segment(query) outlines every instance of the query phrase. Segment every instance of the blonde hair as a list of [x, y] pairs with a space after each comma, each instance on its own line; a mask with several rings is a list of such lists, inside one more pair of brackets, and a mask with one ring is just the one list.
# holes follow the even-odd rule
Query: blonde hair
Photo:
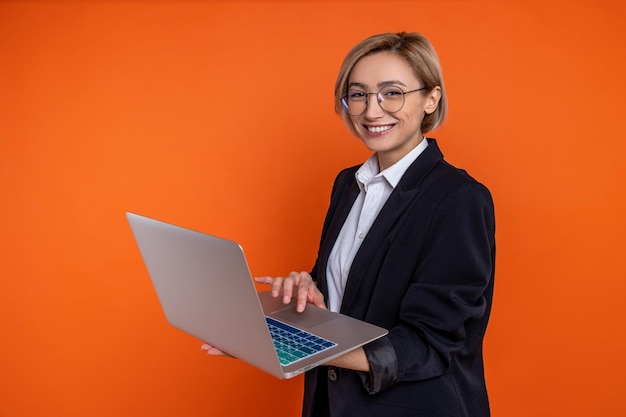
[[447, 102], [442, 73], [437, 55], [431, 43], [423, 36], [417, 33], [400, 32], [395, 34], [391, 33], [378, 34], [367, 38], [356, 45], [348, 52], [341, 66], [335, 85], [335, 110], [342, 118], [351, 131], [356, 134], [350, 119], [341, 102], [341, 98], [347, 93], [348, 79], [353, 68], [360, 59], [366, 56], [381, 52], [394, 54], [406, 61], [413, 70], [416, 76], [427, 89], [422, 93], [426, 95], [438, 85], [441, 89], [441, 97], [437, 107], [433, 113], [425, 115], [421, 125], [422, 133], [429, 132], [444, 122], [447, 112]]

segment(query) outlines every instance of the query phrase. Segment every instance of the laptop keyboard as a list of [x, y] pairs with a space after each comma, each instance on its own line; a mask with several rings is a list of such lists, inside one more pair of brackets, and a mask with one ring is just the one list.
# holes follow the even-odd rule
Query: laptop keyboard
[[266, 316], [266, 319], [281, 365], [285, 366], [336, 346], [336, 343], [317, 336], [313, 334], [296, 328], [289, 325]]

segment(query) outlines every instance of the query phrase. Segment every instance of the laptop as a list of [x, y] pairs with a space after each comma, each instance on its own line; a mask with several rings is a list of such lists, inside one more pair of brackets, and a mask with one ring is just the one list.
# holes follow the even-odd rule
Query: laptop
[[304, 312], [296, 313], [295, 300], [283, 305], [282, 297], [272, 298], [269, 290], [257, 293], [243, 250], [236, 242], [181, 227], [132, 213], [125, 213], [167, 320], [173, 326], [281, 380], [293, 377], [387, 334], [387, 330], [354, 318], [308, 304]]

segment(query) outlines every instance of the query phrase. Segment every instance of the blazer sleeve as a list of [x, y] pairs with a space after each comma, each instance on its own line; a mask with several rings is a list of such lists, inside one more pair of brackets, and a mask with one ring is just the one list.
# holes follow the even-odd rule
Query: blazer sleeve
[[[409, 285], [401, 300], [397, 322], [386, 337], [364, 347], [371, 369], [369, 374], [360, 373], [365, 387], [371, 393], [382, 391], [399, 382], [420, 380], [435, 377], [445, 373], [454, 357], [460, 352], [464, 355], [480, 355], [480, 345], [489, 315], [494, 270], [495, 244], [495, 222], [493, 204], [489, 191], [478, 182], [465, 182], [450, 190], [437, 204], [428, 223], [425, 242], [402, 242], [416, 246], [418, 261]], [[476, 343], [476, 336], [481, 339]]]

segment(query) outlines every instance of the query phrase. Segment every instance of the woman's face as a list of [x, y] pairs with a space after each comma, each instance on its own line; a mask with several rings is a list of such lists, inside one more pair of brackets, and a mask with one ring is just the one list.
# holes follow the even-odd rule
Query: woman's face
[[[381, 171], [398, 161], [420, 143], [423, 138], [421, 130], [421, 123], [426, 113], [431, 113], [436, 109], [440, 94], [440, 87], [436, 88], [424, 95], [424, 91], [413, 92], [404, 95], [404, 105], [398, 112], [390, 113], [382, 109], [375, 94], [368, 95], [368, 104], [364, 112], [358, 116], [349, 116], [356, 132], [370, 150], [377, 153], [379, 165]], [[351, 72], [348, 81], [348, 93], [359, 91], [366, 93], [377, 93], [382, 86], [396, 86], [405, 92], [418, 89], [423, 87], [422, 83], [414, 74], [410, 66], [401, 57], [384, 51], [363, 57], [356, 63]]]

